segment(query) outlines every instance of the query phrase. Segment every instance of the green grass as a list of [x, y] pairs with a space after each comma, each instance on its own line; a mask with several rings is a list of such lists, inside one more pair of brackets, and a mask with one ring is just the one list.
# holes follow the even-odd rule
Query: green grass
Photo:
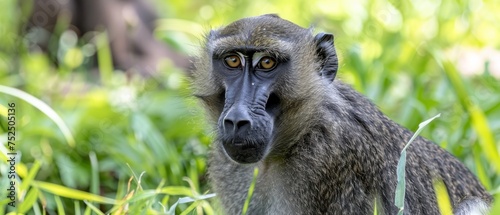
[[256, 184], [257, 179], [258, 175], [258, 171], [259, 172], [257, 167], [254, 168], [253, 178], [248, 190], [247, 197], [243, 206], [242, 213], [242, 215], [246, 215], [251, 201]]
[[395, 204], [399, 209], [398, 215], [402, 215], [404, 211], [404, 203], [406, 187], [406, 173], [405, 169], [406, 165], [406, 154], [407, 148], [411, 146], [410, 145], [418, 136], [427, 125], [434, 120], [439, 117], [440, 117], [440, 114], [437, 115], [419, 124], [419, 126], [411, 138], [407, 143], [401, 152], [400, 158], [398, 162], [397, 169], [397, 182], [398, 180], [397, 186], [395, 192], [395, 201], [394, 199]]
[[[18, 208], [7, 207], [7, 200], [0, 199], [0, 213], [55, 214], [154, 214], [214, 214], [220, 210], [207, 183], [206, 170], [206, 155], [211, 139], [212, 132], [195, 100], [191, 98], [183, 72], [166, 63], [154, 78], [127, 77], [123, 72], [114, 70], [106, 32], [97, 35], [95, 56], [80, 56], [83, 47], [93, 42], [86, 40], [80, 40], [68, 47], [52, 46], [51, 54], [28, 51], [29, 37], [18, 34], [26, 19], [26, 5], [19, 6], [16, 0], [0, 0], [0, 106], [0, 140], [6, 140], [7, 102], [16, 102], [17, 150], [22, 153], [16, 167], [19, 178], [17, 190]], [[424, 2], [375, 0], [291, 2], [282, 0], [270, 2], [261, 0], [251, 2], [191, 1], [156, 1], [155, 6], [161, 16], [155, 36], [184, 53], [194, 53], [204, 30], [226, 24], [239, 18], [267, 13], [275, 13], [304, 27], [314, 24], [315, 32], [330, 32], [335, 34], [335, 41], [340, 60], [339, 79], [349, 83], [372, 100], [392, 119], [408, 128], [415, 128], [428, 117], [440, 113], [441, 117], [430, 124], [421, 134], [452, 153], [474, 172], [491, 193], [500, 196], [500, 169], [499, 165], [500, 129], [500, 81], [488, 66], [493, 62], [484, 62], [483, 73], [470, 76], [461, 75], [460, 63], [464, 59], [457, 59], [451, 53], [458, 48], [480, 49], [500, 47], [500, 30], [496, 27], [500, 21], [498, 4], [494, 0], [474, 1], [441, 0], [437, 5], [433, 0]], [[8, 184], [5, 144], [0, 144], [0, 187]], [[61, 30], [69, 24], [63, 19], [57, 25], [57, 35], [50, 38], [51, 43], [57, 45], [61, 35], [72, 36]], [[102, 74], [98, 77], [89, 72], [94, 57]], [[494, 207], [492, 214], [500, 214], [498, 202]], [[6, 196], [6, 189], [0, 189], [0, 196]]]

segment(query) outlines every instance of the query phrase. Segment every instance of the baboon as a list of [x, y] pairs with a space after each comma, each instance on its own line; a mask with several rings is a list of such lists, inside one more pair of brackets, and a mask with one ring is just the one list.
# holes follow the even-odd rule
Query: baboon
[[[206, 44], [194, 63], [194, 68], [190, 75], [194, 96], [200, 99], [216, 132], [209, 161], [208, 175], [226, 214], [230, 215], [241, 214], [255, 166], [259, 169], [254, 191], [247, 214], [373, 214], [374, 208], [381, 214], [397, 214], [398, 209], [394, 204], [395, 191], [397, 183], [396, 170], [401, 151], [413, 133], [389, 119], [366, 98], [347, 85], [335, 79], [338, 67], [338, 60], [331, 34], [321, 33], [313, 36], [312, 29], [305, 29], [275, 15], [264, 15], [238, 20], [224, 27], [211, 31], [206, 37]], [[432, 180], [442, 180], [447, 188], [451, 203], [456, 214], [468, 214], [474, 211], [485, 212], [493, 199], [472, 173], [454, 157], [429, 140], [418, 137], [408, 149], [406, 169], [406, 190], [404, 214], [439, 214]]]

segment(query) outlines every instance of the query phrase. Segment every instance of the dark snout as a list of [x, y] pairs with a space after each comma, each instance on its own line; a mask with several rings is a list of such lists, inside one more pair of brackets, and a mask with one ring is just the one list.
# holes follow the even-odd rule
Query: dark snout
[[251, 128], [252, 124], [252, 120], [247, 110], [248, 108], [242, 105], [238, 105], [238, 106], [231, 108], [225, 117], [223, 122], [224, 132], [234, 135], [237, 134], [243, 135], [248, 132]]
[[233, 160], [239, 163], [253, 163], [257, 162], [263, 158], [266, 150], [266, 146], [269, 140], [262, 137], [266, 137], [269, 135], [262, 135], [267, 132], [261, 132], [262, 129], [258, 122], [259, 118], [253, 118], [249, 108], [244, 105], [240, 105], [236, 104], [228, 110], [225, 116], [222, 117], [220, 126], [222, 134], [222, 144], [227, 155]]
[[[272, 135], [274, 128], [274, 111], [275, 103], [273, 98], [270, 103], [268, 99], [273, 92], [270, 92], [273, 81], [263, 81], [256, 76], [254, 72], [250, 71], [251, 64], [245, 64], [243, 70], [236, 75], [227, 75], [224, 108], [219, 119], [219, 136], [226, 154], [233, 160], [239, 163], [254, 163], [262, 160], [265, 156], [272, 140]], [[246, 59], [250, 62], [252, 60]]]

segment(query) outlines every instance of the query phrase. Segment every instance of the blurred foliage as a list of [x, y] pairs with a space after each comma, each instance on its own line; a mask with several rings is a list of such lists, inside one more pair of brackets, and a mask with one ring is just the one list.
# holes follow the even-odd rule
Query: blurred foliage
[[[15, 0], [2, 0], [0, 6], [0, 85], [21, 90], [44, 102], [62, 118], [75, 140], [75, 145], [71, 143], [51, 116], [51, 111], [38, 106], [35, 99], [12, 96], [12, 90], [0, 93], [0, 171], [1, 197], [6, 196], [7, 172], [9, 167], [6, 162], [6, 127], [7, 103], [16, 102], [16, 119], [18, 160], [16, 168], [20, 178], [17, 189], [18, 213], [42, 214], [45, 209], [48, 214], [71, 214], [112, 212], [118, 214], [128, 210], [129, 214], [182, 212], [214, 214], [203, 193], [209, 192], [205, 175], [207, 150], [210, 142], [211, 128], [204, 123], [202, 112], [190, 94], [182, 72], [167, 61], [158, 67], [158, 72], [154, 77], [145, 79], [135, 75], [127, 75], [121, 71], [112, 71], [105, 33], [96, 34], [99, 39], [79, 38], [67, 30], [51, 38], [52, 42], [61, 44], [52, 56], [27, 47], [40, 36], [33, 32], [21, 34], [30, 7]], [[500, 93], [499, 74], [489, 68], [494, 62], [487, 56], [481, 59], [475, 75], [464, 76], [460, 67], [464, 60], [460, 54], [463, 50], [500, 50], [500, 12], [500, 5], [494, 0], [424, 0], [398, 1], [376, 0], [331, 1], [321, 0], [296, 2], [280, 1], [208, 1], [153, 0], [160, 18], [155, 36], [186, 54], [196, 54], [204, 35], [210, 28], [220, 26], [243, 17], [273, 13], [305, 27], [312, 25], [316, 32], [333, 32], [340, 60], [339, 78], [353, 86], [375, 102], [388, 116], [411, 130], [416, 130], [420, 122], [441, 112], [441, 116], [421, 133], [455, 155], [474, 172], [492, 193], [499, 195], [500, 185], [498, 154], [500, 146]], [[0, 200], [0, 214], [16, 209], [7, 206], [8, 200]], [[91, 67], [97, 57], [101, 76]], [[194, 197], [189, 200], [178, 198], [185, 196]]]

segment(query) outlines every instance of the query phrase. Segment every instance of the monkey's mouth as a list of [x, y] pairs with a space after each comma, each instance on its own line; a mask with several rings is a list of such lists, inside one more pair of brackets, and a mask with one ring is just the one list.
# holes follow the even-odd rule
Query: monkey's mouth
[[253, 144], [246, 143], [246, 142], [242, 140], [238, 140], [234, 139], [233, 141], [232, 139], [232, 145], [233, 145], [245, 148], [253, 148], [256, 147], [251, 145]]
[[250, 142], [242, 140], [227, 140], [223, 142], [224, 150], [229, 157], [236, 162], [244, 164], [253, 163], [260, 161], [264, 157], [265, 149], [264, 144], [259, 144], [254, 142]]

